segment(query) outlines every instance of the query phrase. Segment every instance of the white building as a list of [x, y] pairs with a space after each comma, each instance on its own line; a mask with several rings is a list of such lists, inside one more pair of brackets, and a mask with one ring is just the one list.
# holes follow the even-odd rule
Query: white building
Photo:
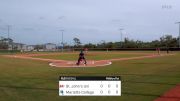
[[33, 51], [34, 50], [34, 46], [33, 45], [29, 45], [27, 46], [26, 47], [26, 51]]
[[21, 43], [13, 43], [13, 47], [12, 45], [13, 49], [20, 50], [25, 50], [26, 49], [26, 45]]
[[56, 49], [56, 44], [51, 43], [47, 43], [46, 45], [45, 43], [45, 50], [48, 51], [55, 51]]

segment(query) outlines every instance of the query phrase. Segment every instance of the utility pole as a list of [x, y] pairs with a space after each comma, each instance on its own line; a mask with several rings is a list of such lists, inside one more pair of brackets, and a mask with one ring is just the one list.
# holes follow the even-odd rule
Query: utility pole
[[176, 22], [175, 24], [179, 24], [179, 49], [180, 47], [180, 22]]
[[63, 34], [64, 34], [64, 30], [60, 30], [61, 32], [61, 36], [62, 34], [61, 39], [62, 38], [61, 42], [62, 46], [62, 53], [64, 49], [64, 38], [63, 40], [64, 35]]
[[8, 51], [10, 47], [10, 25], [7, 25], [7, 31], [8, 37], [7, 35], [8, 43]]
[[121, 37], [120, 46], [122, 49], [123, 43], [122, 45], [123, 41], [123, 33], [121, 32], [125, 29], [120, 28], [119, 30], [120, 30]]

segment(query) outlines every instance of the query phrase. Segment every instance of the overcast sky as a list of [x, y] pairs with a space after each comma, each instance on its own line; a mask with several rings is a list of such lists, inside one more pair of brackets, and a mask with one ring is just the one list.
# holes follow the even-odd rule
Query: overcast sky
[[84, 44], [89, 42], [96, 43], [102, 41], [100, 40], [111, 41], [120, 41], [121, 38], [119, 29], [123, 27], [123, 37], [127, 37], [131, 39], [138, 40], [149, 41], [157, 39], [161, 36], [167, 34], [171, 34], [176, 37], [178, 36], [178, 25], [175, 24], [175, 22], [180, 21], [180, 0], [0, 0], [0, 36], [7, 37], [7, 25], [10, 25], [10, 37], [14, 39], [15, 42], [30, 44], [39, 44], [51, 42], [57, 44], [61, 42], [61, 34], [60, 30], [64, 29], [64, 41], [69, 44], [73, 44], [73, 37], [78, 37]]

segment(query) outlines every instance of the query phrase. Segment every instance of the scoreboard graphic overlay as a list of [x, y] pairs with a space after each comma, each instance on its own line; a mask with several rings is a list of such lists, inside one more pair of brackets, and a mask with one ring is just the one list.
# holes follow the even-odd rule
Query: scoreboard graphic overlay
[[60, 76], [59, 79], [59, 96], [121, 96], [121, 80], [120, 76]]

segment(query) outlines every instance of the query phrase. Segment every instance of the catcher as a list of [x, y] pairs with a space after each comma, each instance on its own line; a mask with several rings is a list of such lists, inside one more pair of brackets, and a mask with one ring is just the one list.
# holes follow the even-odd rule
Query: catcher
[[82, 62], [80, 61], [84, 61], [84, 64], [87, 64], [86, 59], [85, 59], [83, 51], [81, 49], [81, 53], [80, 51], [78, 62], [76, 64], [78, 65]]

